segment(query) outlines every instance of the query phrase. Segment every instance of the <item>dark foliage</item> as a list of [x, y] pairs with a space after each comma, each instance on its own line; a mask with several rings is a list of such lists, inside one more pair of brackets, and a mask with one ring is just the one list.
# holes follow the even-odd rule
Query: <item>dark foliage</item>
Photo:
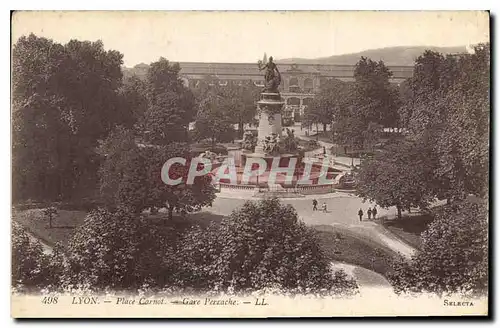
[[84, 224], [77, 228], [65, 251], [66, 256], [63, 287], [78, 286], [85, 286], [97, 290], [109, 288], [116, 290], [135, 290], [146, 287], [153, 288], [161, 288], [171, 285], [175, 269], [173, 255], [177, 237], [175, 231], [161, 227], [121, 209], [111, 212], [100, 209], [91, 212], [85, 220]]
[[99, 157], [93, 152], [98, 139], [106, 135], [113, 126], [123, 123], [129, 119], [124, 114], [119, 112], [119, 99], [118, 90], [122, 81], [121, 65], [123, 55], [113, 50], [106, 51], [101, 41], [92, 42], [72, 40], [64, 45], [32, 35], [18, 39], [13, 49], [13, 148], [13, 198], [15, 203], [29, 199], [38, 200], [53, 200], [70, 199], [95, 186]]
[[403, 260], [394, 264], [394, 273], [390, 275], [390, 279], [397, 293], [405, 293], [428, 292], [438, 294], [442, 296], [451, 293], [485, 294], [488, 287], [488, 235], [487, 208], [482, 204], [476, 204], [466, 202], [449, 205], [444, 212], [440, 212], [422, 235], [422, 245], [420, 251], [408, 262]]
[[196, 229], [186, 237], [183, 243], [185, 276], [190, 278], [186, 283], [195, 285], [199, 288], [226, 291], [246, 292], [258, 289], [269, 288], [292, 293], [349, 294], [356, 290], [356, 283], [348, 278], [341, 272], [333, 273], [315, 238], [314, 232], [299, 220], [293, 207], [281, 205], [276, 198], [255, 203], [248, 202], [241, 209], [234, 211], [230, 217], [224, 218], [219, 225], [212, 225], [206, 229]]
[[57, 272], [58, 264], [53, 262], [50, 255], [44, 254], [42, 245], [33, 238], [31, 238], [23, 227], [14, 221], [12, 224], [12, 237], [11, 241], [12, 247], [11, 280], [12, 286], [18, 291], [27, 292], [38, 291], [43, 288], [53, 288], [58, 285], [58, 276], [54, 273]]

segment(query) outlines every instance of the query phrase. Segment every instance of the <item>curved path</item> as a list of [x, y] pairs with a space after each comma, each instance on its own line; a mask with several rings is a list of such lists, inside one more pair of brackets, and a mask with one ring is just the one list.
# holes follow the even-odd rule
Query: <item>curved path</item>
[[45, 242], [28, 231], [26, 231], [27, 234], [31, 242], [39, 242], [42, 247], [43, 253], [47, 255], [52, 254], [53, 252], [53, 248], [45, 243]]
[[354, 278], [358, 285], [361, 292], [368, 289], [379, 288], [387, 289], [392, 290], [392, 286], [386, 278], [380, 274], [362, 267], [344, 263], [342, 262], [331, 262], [331, 268], [336, 271], [343, 270], [349, 277]]
[[[357, 213], [360, 208], [366, 213], [367, 207], [373, 207], [373, 204], [363, 202], [360, 198], [350, 194], [344, 193], [334, 193], [328, 198], [318, 198], [318, 208], [320, 208], [323, 202], [327, 204], [328, 212], [316, 211], [312, 211], [312, 201], [309, 197], [305, 198], [281, 199], [282, 203], [292, 205], [296, 210], [300, 218], [308, 225], [333, 225], [339, 228], [344, 228], [350, 232], [354, 233], [362, 238], [367, 238], [379, 244], [383, 245], [408, 258], [415, 252], [415, 249], [402, 241], [388, 230], [373, 222], [367, 221], [360, 222]], [[219, 195], [213, 203], [212, 207], [204, 208], [204, 211], [220, 215], [230, 215], [232, 211], [240, 207], [248, 200], [254, 201], [258, 201], [258, 198], [244, 199], [246, 197], [226, 199]], [[385, 209], [378, 208], [378, 216], [396, 216], [396, 208]]]

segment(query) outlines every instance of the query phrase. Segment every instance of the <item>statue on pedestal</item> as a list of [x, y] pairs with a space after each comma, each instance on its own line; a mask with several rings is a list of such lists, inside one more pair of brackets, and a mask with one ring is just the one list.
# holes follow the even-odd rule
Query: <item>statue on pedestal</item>
[[259, 70], [265, 70], [265, 85], [264, 92], [275, 93], [279, 93], [278, 88], [281, 82], [281, 76], [279, 71], [276, 65], [273, 61], [273, 57], [271, 55], [268, 62], [263, 65], [262, 61], [258, 61]]

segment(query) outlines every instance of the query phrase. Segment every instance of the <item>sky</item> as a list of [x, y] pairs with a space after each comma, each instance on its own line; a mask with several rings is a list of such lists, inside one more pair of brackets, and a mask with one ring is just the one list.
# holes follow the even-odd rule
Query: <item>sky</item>
[[167, 12], [149, 11], [137, 12], [127, 11], [89, 12], [82, 11], [65, 12], [16, 12], [12, 19], [12, 39], [14, 43], [20, 36], [32, 33], [64, 44], [71, 39], [95, 41], [101, 39], [106, 49], [114, 49], [124, 54], [124, 66], [131, 67], [140, 63], [149, 64], [162, 56], [172, 61], [191, 62], [256, 62], [265, 52], [276, 59], [291, 58], [314, 58], [358, 52], [364, 50], [394, 46], [463, 46], [489, 41], [489, 18], [487, 13], [474, 11], [409, 12], [355, 11], [334, 12], [330, 11], [274, 12]]

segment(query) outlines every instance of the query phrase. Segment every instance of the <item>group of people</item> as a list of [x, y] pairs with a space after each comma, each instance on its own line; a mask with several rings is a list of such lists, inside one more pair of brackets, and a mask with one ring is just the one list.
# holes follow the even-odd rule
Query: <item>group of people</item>
[[[376, 205], [372, 208], [374, 209], [368, 208], [367, 212], [368, 218], [369, 221], [373, 216], [373, 219], [376, 219], [376, 216], [378, 212], [377, 209]], [[358, 215], [361, 223], [364, 214], [362, 209], [360, 208], [358, 212]]]
[[[314, 198], [312, 202], [313, 206], [313, 211], [318, 211], [317, 205], [318, 207], [318, 201], [315, 199]], [[325, 202], [324, 201], [321, 207], [322, 210], [325, 214], [327, 211], [327, 206]]]
[[[374, 204], [373, 209], [369, 207], [367, 211], [368, 219], [368, 220], [375, 219], [376, 219], [377, 214], [378, 212], [376, 204], [375, 206]], [[314, 198], [312, 202], [313, 207], [313, 211], [318, 211], [318, 201]], [[360, 208], [358, 212], [358, 214], [360, 222], [363, 221], [363, 217], [364, 213], [362, 209]], [[325, 213], [327, 213], [327, 205], [324, 201], [321, 206], [321, 210]]]

